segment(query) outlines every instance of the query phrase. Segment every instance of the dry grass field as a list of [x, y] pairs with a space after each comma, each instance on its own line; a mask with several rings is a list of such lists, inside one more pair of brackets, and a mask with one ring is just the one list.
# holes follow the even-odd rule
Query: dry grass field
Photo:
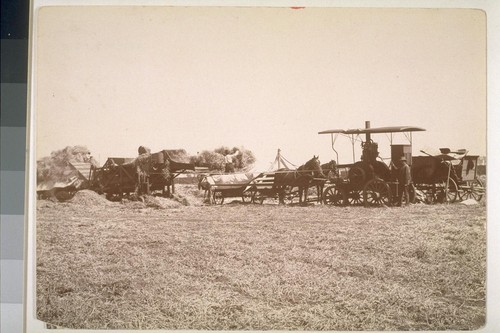
[[484, 203], [477, 205], [413, 205], [401, 208], [328, 207], [319, 205], [307, 207], [230, 203], [219, 206], [203, 206], [195, 189], [176, 201], [166, 199], [143, 202], [110, 203], [93, 192], [82, 191], [69, 203], [58, 203], [42, 200], [37, 203], [37, 313], [39, 319], [60, 327], [98, 329], [300, 330], [468, 330], [480, 328], [485, 322], [486, 230], [486, 208]]

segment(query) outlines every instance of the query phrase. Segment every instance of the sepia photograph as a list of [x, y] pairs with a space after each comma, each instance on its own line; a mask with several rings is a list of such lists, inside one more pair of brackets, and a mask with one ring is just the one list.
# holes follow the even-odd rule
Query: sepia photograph
[[487, 264], [487, 14], [474, 8], [394, 8], [271, 6], [176, 5], [42, 5], [34, 11], [31, 81], [32, 204], [34, 314], [44, 329], [131, 330], [441, 331], [482, 329], [486, 324]]

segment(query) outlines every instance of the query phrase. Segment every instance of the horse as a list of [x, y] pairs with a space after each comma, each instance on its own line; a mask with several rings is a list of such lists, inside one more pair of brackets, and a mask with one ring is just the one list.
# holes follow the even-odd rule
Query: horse
[[330, 162], [323, 164], [321, 164], [321, 167], [323, 172], [327, 177], [329, 179], [336, 178], [334, 177], [338, 176], [337, 162], [335, 160], [331, 160]]
[[[308, 161], [303, 165], [297, 168], [297, 170], [291, 171], [277, 171], [274, 179], [275, 187], [278, 191], [280, 205], [284, 202], [285, 191], [287, 187], [298, 187], [299, 191], [299, 204], [302, 204], [302, 198], [307, 204], [308, 190], [314, 178], [326, 178], [321, 168], [321, 164], [318, 156], [313, 156], [313, 158]], [[321, 197], [320, 193], [317, 197]]]
[[317, 202], [322, 203], [322, 196], [324, 188], [324, 186], [327, 180], [331, 180], [338, 177], [339, 173], [337, 167], [337, 162], [334, 160], [332, 160], [327, 163], [323, 164], [321, 164], [321, 168], [323, 173], [326, 177], [320, 177], [320, 179], [317, 178], [312, 181], [313, 185], [316, 185], [316, 188], [318, 196]]

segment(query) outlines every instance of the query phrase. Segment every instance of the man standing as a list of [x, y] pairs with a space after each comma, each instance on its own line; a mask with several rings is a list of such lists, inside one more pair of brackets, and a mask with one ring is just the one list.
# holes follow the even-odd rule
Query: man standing
[[411, 171], [409, 166], [406, 162], [406, 158], [404, 156], [400, 158], [399, 163], [397, 170], [397, 176], [399, 184], [400, 189], [398, 199], [398, 206], [402, 206], [403, 200], [404, 196], [407, 204], [411, 203], [410, 202], [409, 189], [412, 183], [411, 175]]
[[233, 159], [240, 154], [239, 150], [236, 150], [233, 154], [229, 154], [229, 150], [226, 150], [225, 153], [224, 157], [225, 165], [225, 173], [234, 173], [235, 171]]

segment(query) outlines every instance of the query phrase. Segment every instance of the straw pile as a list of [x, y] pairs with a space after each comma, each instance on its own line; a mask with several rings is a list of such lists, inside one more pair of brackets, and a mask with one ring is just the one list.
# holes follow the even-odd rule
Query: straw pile
[[77, 192], [73, 198], [68, 202], [70, 202], [74, 204], [86, 206], [104, 206], [112, 204], [112, 202], [108, 201], [103, 195], [99, 195], [99, 194], [91, 190], [82, 190]]

